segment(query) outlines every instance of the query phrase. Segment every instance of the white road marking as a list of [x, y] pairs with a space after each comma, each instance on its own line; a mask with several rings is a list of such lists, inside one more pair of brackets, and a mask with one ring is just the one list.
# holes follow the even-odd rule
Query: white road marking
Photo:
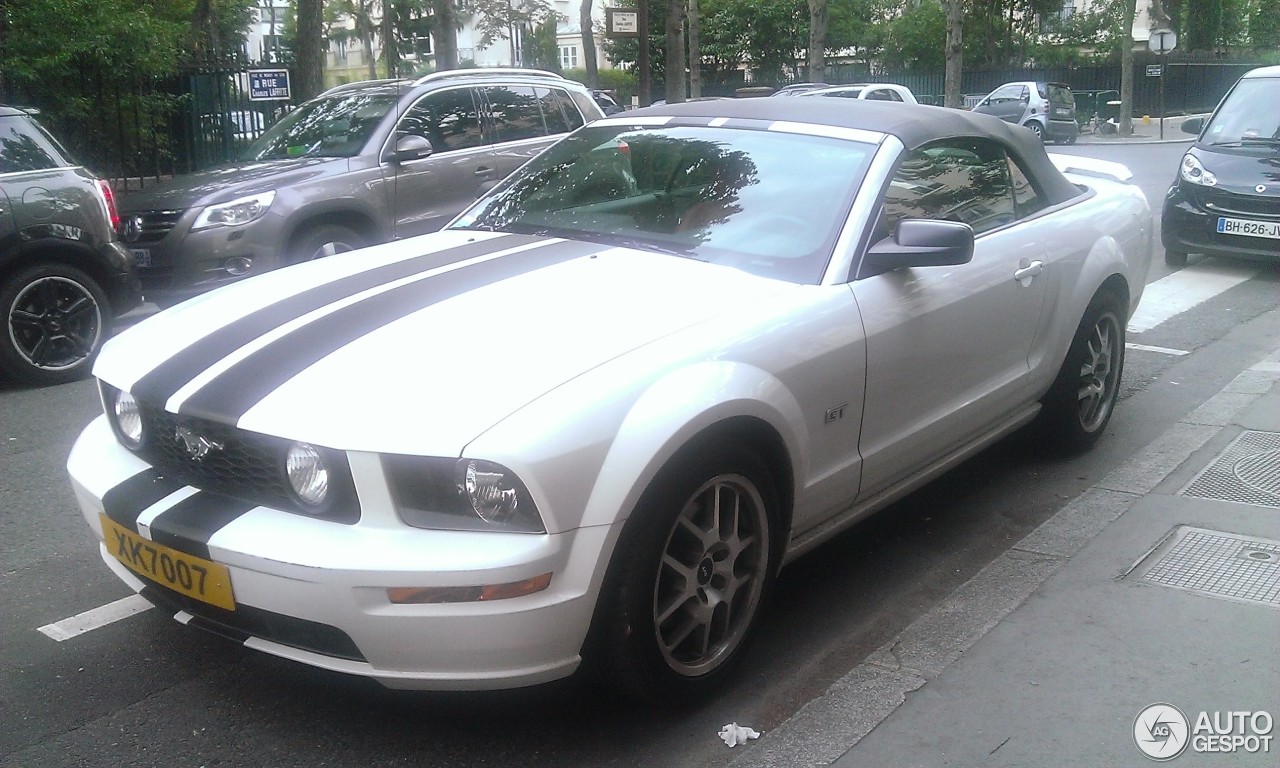
[[1259, 270], [1241, 264], [1225, 261], [1207, 261], [1185, 268], [1147, 285], [1139, 307], [1129, 322], [1128, 331], [1134, 333], [1146, 331], [1255, 276]]
[[1146, 351], [1176, 356], [1184, 356], [1189, 354], [1189, 351], [1175, 349], [1164, 347], [1139, 344], [1135, 343], [1126, 343], [1126, 348], [1130, 350]]
[[140, 595], [136, 594], [108, 604], [38, 628], [38, 631], [58, 642], [64, 641], [149, 609], [153, 605]]

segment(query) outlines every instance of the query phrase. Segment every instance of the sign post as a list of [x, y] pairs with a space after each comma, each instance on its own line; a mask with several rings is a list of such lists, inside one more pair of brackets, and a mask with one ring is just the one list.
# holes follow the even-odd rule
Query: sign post
[[[1165, 97], [1165, 86], [1167, 69], [1165, 63], [1166, 53], [1175, 49], [1177, 42], [1177, 35], [1172, 29], [1159, 29], [1150, 31], [1149, 44], [1150, 50], [1160, 55], [1159, 75], [1160, 79], [1160, 139], [1164, 139]], [[1150, 67], [1147, 72], [1150, 76]]]

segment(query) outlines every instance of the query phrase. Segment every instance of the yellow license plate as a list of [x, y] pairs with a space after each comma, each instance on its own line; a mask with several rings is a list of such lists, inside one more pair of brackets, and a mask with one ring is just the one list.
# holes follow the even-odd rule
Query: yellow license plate
[[99, 514], [107, 551], [127, 568], [152, 581], [194, 599], [229, 610], [236, 610], [229, 571], [224, 565], [184, 553], [141, 537], [111, 520], [105, 514]]

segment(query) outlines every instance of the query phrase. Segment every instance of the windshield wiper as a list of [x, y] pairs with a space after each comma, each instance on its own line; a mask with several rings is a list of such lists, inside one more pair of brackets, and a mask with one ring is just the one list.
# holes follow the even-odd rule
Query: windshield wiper
[[1237, 141], [1217, 142], [1212, 142], [1210, 146], [1221, 147], [1267, 146], [1280, 146], [1280, 138], [1264, 137], [1247, 137]]

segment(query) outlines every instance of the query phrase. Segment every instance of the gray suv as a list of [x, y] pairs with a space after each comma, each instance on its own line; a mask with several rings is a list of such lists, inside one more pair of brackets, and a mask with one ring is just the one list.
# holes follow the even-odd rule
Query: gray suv
[[41, 385], [65, 382], [86, 374], [113, 318], [136, 307], [142, 298], [130, 255], [115, 236], [116, 211], [111, 186], [79, 165], [27, 110], [0, 105], [0, 307], [5, 323], [0, 335], [0, 373], [12, 380]]
[[184, 176], [128, 196], [121, 202], [121, 236], [137, 259], [146, 299], [164, 307], [216, 287], [279, 267], [375, 243], [433, 232], [443, 226], [484, 191], [566, 133], [603, 116], [587, 87], [550, 72], [488, 68], [441, 72], [415, 80], [378, 80], [338, 86], [293, 110], [248, 147], [240, 164]]

